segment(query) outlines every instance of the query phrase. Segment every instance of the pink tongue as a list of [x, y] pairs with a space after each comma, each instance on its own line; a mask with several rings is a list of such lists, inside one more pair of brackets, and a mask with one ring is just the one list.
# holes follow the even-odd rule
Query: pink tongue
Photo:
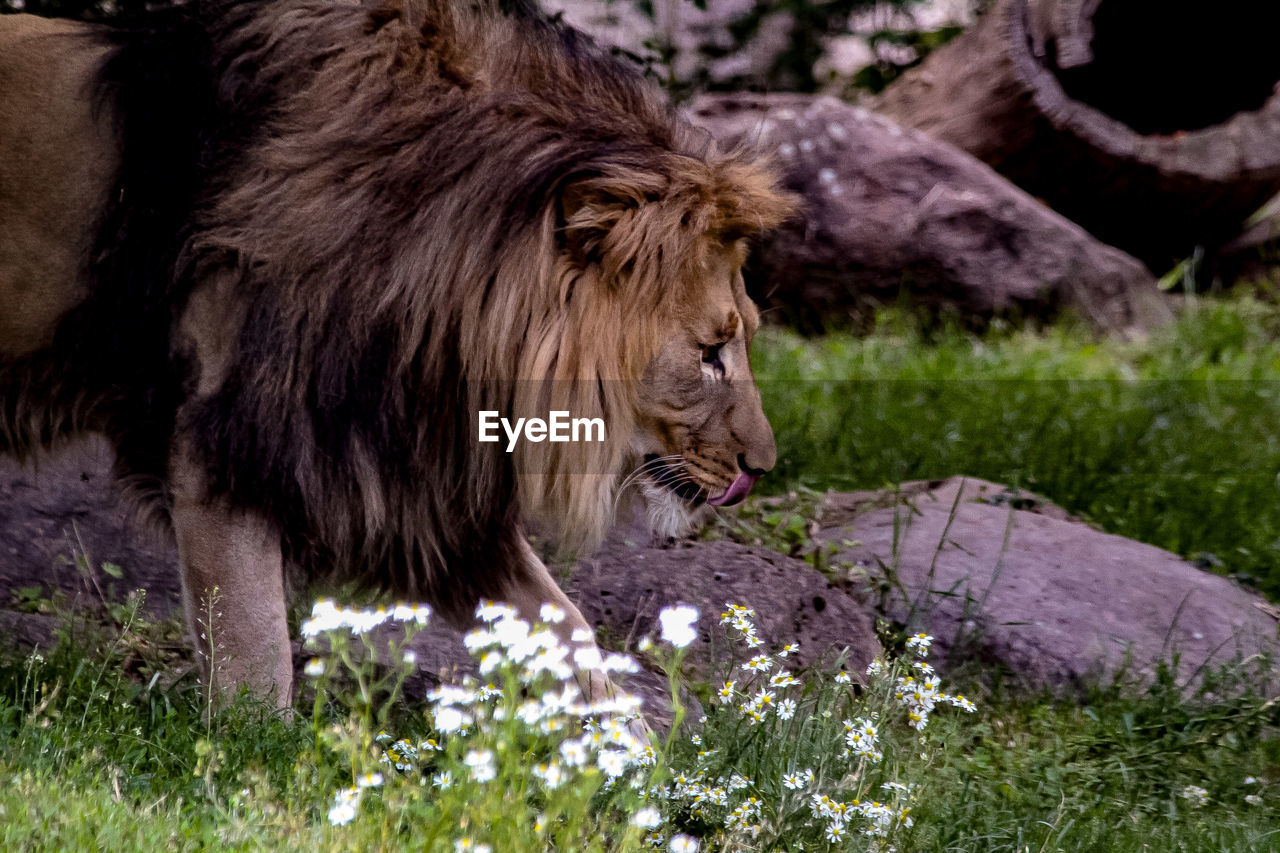
[[709, 504], [715, 506], [729, 506], [741, 502], [750, 492], [760, 476], [744, 473], [740, 473], [723, 494], [718, 497], [707, 500]]

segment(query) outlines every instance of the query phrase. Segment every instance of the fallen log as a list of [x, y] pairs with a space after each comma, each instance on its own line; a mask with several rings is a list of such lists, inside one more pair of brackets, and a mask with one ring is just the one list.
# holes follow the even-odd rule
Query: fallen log
[[969, 151], [1106, 242], [1134, 253], [1159, 273], [1200, 246], [1212, 248], [1235, 237], [1247, 217], [1280, 190], [1280, 53], [1273, 44], [1280, 27], [1280, 3], [1226, 0], [1211, 7], [1182, 0], [1000, 0], [981, 21], [892, 85], [868, 105], [897, 121]]
[[1045, 317], [1071, 307], [1102, 331], [1145, 329], [1171, 316], [1151, 274], [1135, 259], [1096, 240], [1083, 229], [1036, 201], [978, 160], [957, 149], [829, 96], [720, 94], [699, 97], [689, 106], [689, 118], [725, 144], [747, 143], [774, 153], [789, 188], [802, 195], [804, 213], [771, 235], [754, 256], [749, 284], [757, 301], [779, 309], [793, 324], [811, 328], [863, 318], [877, 307], [908, 297], [911, 304], [980, 320], [1002, 315]]

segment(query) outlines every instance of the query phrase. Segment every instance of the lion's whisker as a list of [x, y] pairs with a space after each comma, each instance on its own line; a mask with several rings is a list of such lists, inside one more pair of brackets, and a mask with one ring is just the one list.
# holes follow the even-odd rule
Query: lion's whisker
[[622, 496], [626, 489], [634, 483], [639, 481], [644, 474], [655, 468], [665, 468], [674, 462], [685, 463], [681, 454], [671, 454], [666, 456], [652, 458], [644, 461], [622, 480], [620, 484], [616, 487], [613, 508], [615, 515]]

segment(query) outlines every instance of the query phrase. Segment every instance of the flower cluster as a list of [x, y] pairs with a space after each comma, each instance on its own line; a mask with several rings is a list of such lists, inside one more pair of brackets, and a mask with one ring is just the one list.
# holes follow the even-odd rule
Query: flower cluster
[[[949, 704], [971, 713], [977, 710], [975, 704], [961, 694], [952, 695], [940, 691], [941, 683], [932, 666], [922, 659], [928, 656], [933, 638], [920, 632], [906, 641], [906, 646], [920, 658], [912, 664], [912, 672], [897, 677], [894, 683], [894, 697], [905, 709], [910, 727], [922, 732], [928, 724], [930, 714], [940, 704]], [[877, 659], [867, 667], [867, 676], [873, 679], [886, 677], [891, 670], [885, 662]]]
[[362, 635], [389, 621], [408, 623], [425, 626], [431, 615], [431, 608], [426, 605], [397, 604], [391, 610], [381, 606], [373, 610], [338, 607], [331, 599], [319, 599], [313, 606], [311, 617], [303, 622], [301, 631], [304, 638], [312, 638], [321, 634], [347, 631], [354, 635]]
[[[485, 601], [477, 610], [478, 627], [463, 638], [481, 676], [441, 685], [426, 693], [432, 737], [401, 738], [384, 731], [350, 751], [355, 783], [335, 793], [328, 820], [337, 827], [358, 819], [369, 790], [409, 784], [453, 799], [463, 810], [509, 803], [510, 790], [524, 790], [538, 813], [535, 832], [551, 848], [559, 803], [582, 802], [603, 793], [620, 808], [623, 833], [669, 851], [697, 851], [704, 842], [673, 830], [675, 826], [707, 826], [712, 849], [836, 849], [858, 836], [873, 850], [890, 851], [898, 833], [911, 828], [916, 788], [896, 779], [894, 727], [907, 730], [914, 742], [939, 704], [974, 710], [967, 698], [947, 695], [925, 658], [932, 640], [923, 634], [907, 641], [916, 661], [874, 661], [868, 690], [860, 694], [846, 687], [853, 680], [843, 671], [828, 680], [811, 671], [802, 678], [788, 668], [799, 649], [795, 643], [769, 648], [750, 608], [730, 603], [720, 621], [741, 644], [699, 732], [688, 736], [688, 746], [657, 748], [638, 732], [639, 699], [613, 689], [596, 690], [610, 675], [634, 672], [638, 665], [627, 655], [601, 653], [589, 631], [565, 633], [563, 609], [545, 604], [534, 623], [507, 605]], [[427, 621], [427, 609], [402, 606], [374, 611], [345, 610], [322, 600], [303, 629], [309, 638], [326, 632], [339, 650], [343, 637], [363, 637], [383, 622], [403, 621], [409, 630]], [[669, 673], [677, 672], [681, 651], [697, 639], [698, 609], [682, 605], [664, 609], [659, 616], [660, 636], [677, 653]], [[488, 836], [484, 823], [463, 817], [459, 825], [470, 833], [455, 839], [457, 850], [498, 849], [503, 839]], [[317, 659], [309, 670], [325, 684], [326, 661]], [[360, 768], [371, 750], [378, 763]], [[744, 761], [744, 744], [756, 753]]]
[[[741, 683], [737, 679], [725, 681], [717, 694], [717, 700], [722, 704], [728, 705], [736, 703], [739, 714], [753, 725], [763, 723], [771, 712], [780, 720], [789, 720], [795, 715], [797, 707], [796, 699], [783, 697], [779, 699], [780, 691], [787, 688], [802, 688], [802, 683], [774, 659], [783, 660], [799, 650], [798, 644], [789, 643], [773, 655], [759, 651], [738, 667], [744, 674]], [[730, 603], [721, 615], [721, 623], [737, 633], [742, 643], [749, 649], [754, 650], [764, 645], [752, 620], [756, 612], [747, 607]]]
[[[638, 771], [654, 764], [658, 752], [636, 732], [640, 699], [614, 689], [595, 699], [584, 696], [579, 682], [637, 670], [637, 663], [625, 654], [601, 654], [589, 632], [574, 632], [567, 644], [556, 629], [567, 614], [553, 604], [541, 607], [539, 622], [531, 624], [506, 605], [486, 601], [477, 608], [478, 627], [463, 638], [486, 684], [471, 678], [431, 689], [425, 696], [436, 737], [410, 741], [382, 731], [373, 739], [380, 767], [398, 778], [417, 779], [443, 790], [467, 785], [472, 792], [504, 779], [503, 756], [521, 763], [520, 771], [546, 793], [586, 780], [587, 787], [613, 787], [626, 780], [635, 788], [643, 787]], [[321, 600], [304, 629], [309, 638], [325, 633], [338, 640], [347, 635], [363, 636], [374, 627], [390, 620], [423, 624], [426, 608], [399, 607], [374, 611], [346, 610]], [[382, 784], [382, 775], [374, 773], [335, 793], [329, 819], [333, 825], [344, 825], [355, 819], [370, 778]], [[670, 641], [678, 647], [697, 618], [696, 610], [687, 608], [665, 618]], [[483, 845], [468, 837], [466, 849], [483, 849]], [[317, 677], [324, 672], [323, 661], [312, 669]], [[537, 759], [526, 768], [524, 755]]]
[[[975, 710], [969, 699], [944, 693], [933, 669], [925, 661], [933, 640], [925, 634], [913, 637], [906, 643], [914, 661], [874, 661], [867, 671], [872, 681], [860, 695], [846, 688], [854, 679], [842, 670], [815, 691], [788, 669], [786, 660], [799, 650], [794, 643], [770, 650], [757, 625], [753, 609], [729, 603], [720, 620], [743, 651], [714, 695], [703, 732], [691, 738], [700, 750], [690, 764], [675, 763], [673, 781], [659, 796], [674, 811], [713, 828], [724, 849], [771, 849], [780, 844], [792, 849], [843, 849], [853, 837], [861, 837], [870, 849], [889, 851], [895, 835], [913, 827], [912, 808], [918, 795], [916, 787], [894, 778], [904, 761], [889, 761], [885, 729], [904, 731], [895, 738], [913, 744], [921, 740], [931, 712], [943, 704]], [[749, 778], [731, 769], [751, 765], [757, 771]], [[747, 744], [754, 752], [745, 766], [742, 751]]]
[[351, 822], [357, 816], [359, 803], [363, 794], [367, 789], [382, 786], [384, 779], [382, 774], [374, 772], [366, 774], [358, 779], [356, 785], [347, 788], [341, 789], [335, 793], [334, 800], [328, 814], [329, 821], [332, 825], [341, 826]]

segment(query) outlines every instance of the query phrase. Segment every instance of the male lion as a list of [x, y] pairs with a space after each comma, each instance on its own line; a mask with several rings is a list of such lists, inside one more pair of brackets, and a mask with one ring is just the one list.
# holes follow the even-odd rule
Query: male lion
[[[722, 154], [641, 79], [576, 33], [523, 7], [439, 0], [188, 2], [131, 29], [111, 30], [17, 15], [0, 19], [0, 452], [27, 454], [87, 430], [110, 437], [126, 489], [174, 531], [179, 549], [186, 618], [193, 637], [210, 630], [221, 661], [201, 663], [214, 689], [244, 685], [287, 705], [292, 681], [284, 570], [334, 571], [429, 601], [456, 624], [468, 624], [480, 599], [505, 600], [531, 617], [545, 601], [565, 609], [564, 635], [587, 626], [524, 539], [528, 523], [550, 524], [570, 548], [598, 542], [628, 471], [635, 470], [656, 529], [674, 532], [698, 503], [735, 504], [775, 462], [775, 447], [747, 361], [758, 319], [740, 277], [748, 238], [784, 218], [789, 205], [769, 171], [742, 154]], [[488, 409], [514, 420], [560, 410], [605, 421], [607, 440], [597, 443], [478, 443], [477, 414]]]

